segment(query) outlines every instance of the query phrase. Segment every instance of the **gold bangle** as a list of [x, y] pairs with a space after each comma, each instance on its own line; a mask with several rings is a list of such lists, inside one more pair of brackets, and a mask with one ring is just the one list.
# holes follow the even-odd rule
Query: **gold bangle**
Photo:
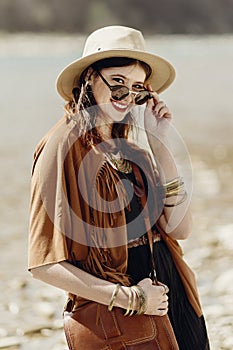
[[165, 198], [171, 197], [172, 196], [176, 196], [180, 194], [182, 194], [186, 191], [184, 191], [184, 186], [179, 186], [181, 187], [178, 187], [175, 189], [169, 191], [165, 193]]
[[187, 193], [186, 190], [181, 199], [182, 200], [175, 202], [177, 203], [171, 204], [166, 204], [165, 202], [164, 207], [174, 207], [179, 205], [183, 203], [187, 198]]
[[184, 188], [184, 183], [181, 178], [178, 178], [168, 183], [165, 183], [163, 186], [163, 190], [164, 188], [165, 194], [166, 194], [173, 191], [177, 191], [176, 190]]
[[137, 296], [133, 289], [131, 287], [132, 297], [132, 302], [131, 311], [129, 315], [129, 317], [133, 315], [135, 310], [134, 308], [135, 306], [136, 300], [136, 296]]
[[111, 312], [113, 308], [116, 297], [119, 291], [120, 286], [119, 282], [115, 287], [111, 297], [111, 299], [108, 307], [108, 311], [110, 311]]
[[137, 285], [131, 287], [136, 293], [139, 299], [139, 308], [136, 314], [139, 315], [144, 314], [146, 312], [147, 306], [147, 298], [145, 293], [141, 286]]
[[129, 314], [132, 309], [132, 305], [133, 291], [131, 287], [129, 289], [129, 297], [128, 302], [127, 309], [124, 315], [125, 316], [129, 315]]
[[184, 183], [181, 178], [182, 177], [178, 177], [163, 185], [164, 191], [164, 199], [175, 196], [183, 196], [182, 199], [175, 204], [168, 205], [166, 203], [165, 206], [170, 207], [181, 204], [186, 199], [187, 195], [187, 194], [184, 187]]
[[172, 189], [183, 183], [182, 179], [180, 178], [182, 177], [178, 177], [168, 182], [163, 184], [163, 188], [166, 190], [168, 189]]

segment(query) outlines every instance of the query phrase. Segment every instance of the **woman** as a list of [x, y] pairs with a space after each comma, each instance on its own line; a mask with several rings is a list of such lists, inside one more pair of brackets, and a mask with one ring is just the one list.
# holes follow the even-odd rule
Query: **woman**
[[[128, 320], [140, 317], [134, 314], [143, 314], [143, 320], [148, 320], [150, 315], [165, 317], [168, 313], [180, 350], [205, 350], [209, 348], [205, 325], [192, 272], [182, 259], [182, 252], [176, 240], [187, 238], [191, 230], [191, 223], [188, 198], [173, 157], [168, 148], [168, 130], [173, 116], [166, 104], [159, 99], [159, 93], [167, 88], [174, 80], [175, 72], [173, 66], [163, 58], [146, 51], [142, 34], [135, 29], [119, 26], [111, 26], [97, 30], [88, 37], [82, 57], [65, 68], [58, 77], [57, 84], [58, 92], [66, 102], [66, 115], [43, 139], [36, 149], [33, 166], [29, 250], [29, 269], [34, 277], [69, 292], [69, 296], [64, 315], [67, 340], [70, 349], [158, 349], [154, 339], [134, 346], [129, 342], [124, 342], [119, 334], [115, 334], [112, 325], [106, 328], [103, 324], [111, 312], [124, 312], [126, 321], [126, 332], [130, 333]], [[144, 122], [146, 134], [152, 156], [129, 140], [133, 126], [133, 113], [140, 112], [144, 105]], [[102, 325], [106, 343], [100, 346], [98, 332]], [[140, 330], [144, 336], [147, 331], [142, 321]], [[156, 269], [158, 284], [151, 282]], [[95, 326], [90, 326], [94, 316], [96, 320]]]

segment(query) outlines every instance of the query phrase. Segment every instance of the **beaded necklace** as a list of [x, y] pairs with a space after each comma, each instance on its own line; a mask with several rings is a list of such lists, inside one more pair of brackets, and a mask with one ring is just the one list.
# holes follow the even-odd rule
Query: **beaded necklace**
[[116, 153], [118, 154], [108, 153], [107, 152], [106, 157], [110, 164], [117, 170], [123, 173], [127, 174], [132, 172], [132, 167], [131, 162], [127, 159], [123, 158], [121, 152]]

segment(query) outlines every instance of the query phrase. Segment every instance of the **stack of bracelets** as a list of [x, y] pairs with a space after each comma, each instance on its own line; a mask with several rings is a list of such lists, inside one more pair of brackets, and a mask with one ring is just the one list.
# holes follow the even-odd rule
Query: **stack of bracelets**
[[187, 196], [187, 192], [186, 192], [184, 187], [184, 183], [180, 177], [178, 177], [173, 180], [162, 185], [165, 193], [165, 199], [167, 199], [171, 197], [180, 197], [182, 198], [174, 203], [169, 204], [167, 203], [164, 204], [165, 207], [173, 207], [178, 205], [182, 203], [186, 200]]
[[[132, 316], [133, 314], [140, 315], [145, 313], [147, 308], [147, 299], [146, 295], [141, 286], [137, 285], [136, 285], [129, 287], [129, 297], [128, 302], [127, 309], [124, 315], [127, 316]], [[120, 288], [120, 284], [117, 284], [113, 292], [108, 309], [110, 312], [113, 309], [115, 301], [116, 298]]]

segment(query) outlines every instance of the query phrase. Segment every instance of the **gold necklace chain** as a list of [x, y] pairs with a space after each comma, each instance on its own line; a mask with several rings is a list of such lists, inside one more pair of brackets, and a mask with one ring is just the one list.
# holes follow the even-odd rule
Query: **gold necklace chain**
[[121, 154], [118, 152], [119, 153], [115, 155], [111, 153], [106, 153], [107, 159], [114, 168], [119, 171], [123, 173], [131, 173], [132, 171], [132, 167], [131, 162], [127, 159], [123, 158]]

